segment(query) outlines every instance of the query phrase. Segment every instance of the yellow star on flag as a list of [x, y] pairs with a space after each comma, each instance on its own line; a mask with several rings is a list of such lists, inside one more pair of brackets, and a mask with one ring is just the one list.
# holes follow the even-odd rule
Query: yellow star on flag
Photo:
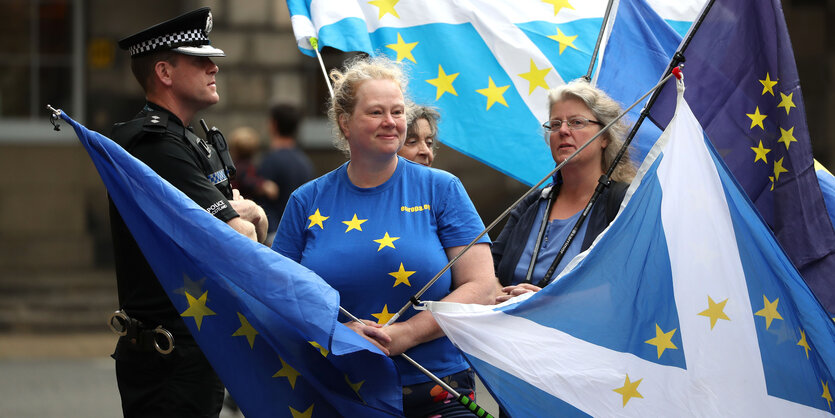
[[808, 352], [811, 349], [806, 339], [805, 333], [801, 328], [800, 333], [801, 333], [801, 337], [799, 341], [798, 341], [796, 345], [803, 347], [805, 351], [807, 359], [809, 358]]
[[447, 75], [441, 65], [439, 63], [439, 68], [438, 77], [433, 79], [425, 80], [430, 84], [436, 87], [436, 100], [439, 100], [444, 93], [448, 92], [456, 96], [458, 95], [452, 84], [459, 74], [458, 73]]
[[401, 62], [405, 57], [414, 63], [417, 63], [413, 56], [412, 51], [419, 42], [405, 43], [400, 33], [398, 31], [397, 38], [397, 44], [389, 44], [385, 46], [397, 52], [397, 56], [396, 61]]
[[565, 8], [575, 10], [570, 4], [567, 0], [540, 0], [544, 3], [553, 5], [554, 9], [554, 17], [560, 12], [562, 8]]
[[639, 385], [643, 379], [640, 379], [634, 382], [630, 381], [628, 374], [627, 373], [625, 381], [624, 386], [613, 390], [613, 391], [622, 395], [623, 401], [623, 407], [625, 407], [628, 402], [631, 398], [643, 398], [643, 396], [639, 393], [637, 389]]
[[272, 376], [273, 378], [280, 377], [286, 377], [290, 384], [293, 390], [297, 379], [301, 374], [288, 364], [280, 357], [279, 358], [283, 367]]
[[772, 302], [769, 301], [765, 295], [763, 295], [764, 304], [764, 308], [754, 314], [757, 316], [760, 316], [766, 318], [766, 329], [768, 329], [774, 319], [783, 319], [777, 310], [777, 306], [779, 302], [779, 298], [777, 298]]
[[326, 358], [330, 351], [323, 347], [318, 343], [314, 341], [308, 341], [313, 347], [320, 351], [324, 358], [325, 356]]
[[308, 409], [303, 412], [300, 412], [291, 407], [289, 407], [290, 410], [293, 418], [312, 418], [312, 412], [315, 404], [311, 404], [311, 405]]
[[348, 227], [345, 232], [350, 232], [348, 231], [355, 230], [362, 231], [361, 226], [361, 224], [367, 221], [367, 219], [358, 219], [357, 215], [355, 214], [354, 213], [352, 220], [348, 221], [342, 221], [342, 223], [346, 224]]
[[656, 346], [657, 350], [657, 353], [659, 360], [665, 349], [677, 349], [677, 347], [673, 344], [671, 340], [676, 330], [676, 328], [669, 332], [664, 333], [657, 323], [655, 326], [656, 330], [655, 329], [656, 336], [649, 340], [645, 341], [645, 343]]
[[788, 150], [791, 142], [798, 142], [793, 135], [794, 126], [788, 130], [784, 130], [783, 128], [780, 128], [781, 136], [777, 141], [784, 143], [786, 147], [786, 150]]
[[784, 158], [780, 158], [779, 160], [775, 161], [774, 166], [774, 172], [775, 182], [779, 181], [779, 177], [780, 173], [788, 172], [788, 170], [787, 169], [783, 167], [782, 163]]
[[821, 396], [822, 397], [826, 400], [829, 408], [831, 411], [831, 403], [833, 399], [828, 388], [828, 382], [823, 382], [821, 379], [821, 383], [823, 388], [823, 392]]
[[245, 336], [251, 348], [253, 347], [254, 341], [257, 334], [260, 334], [252, 326], [245, 317], [245, 316], [238, 312], [237, 314], [240, 322], [242, 326], [236, 330], [231, 336]]
[[753, 129], [754, 126], [758, 126], [762, 129], [764, 130], [763, 121], [767, 116], [768, 115], [760, 114], [759, 111], [758, 106], [757, 106], [754, 114], [746, 114], [750, 119], [751, 117], [751, 124], [749, 129]]
[[765, 80], [759, 80], [762, 85], [763, 85], [763, 89], [761, 94], [763, 95], [767, 92], [774, 96], [773, 87], [773, 86], [777, 84], [779, 82], [776, 80], [772, 81], [770, 78], [770, 74], [768, 73], [767, 72]]
[[370, 314], [374, 317], [378, 319], [378, 324], [384, 324], [388, 322], [390, 318], [394, 316], [394, 313], [392, 313], [388, 312], [387, 308], [387, 304], [385, 304], [383, 309], [381, 313]]
[[522, 73], [517, 75], [529, 82], [529, 96], [537, 87], [541, 87], [548, 91], [549, 87], [545, 80], [545, 76], [552, 69], [550, 68], [539, 69], [534, 62], [531, 58], [530, 65], [530, 71], [526, 73]]
[[767, 149], [763, 147], [762, 141], [759, 141], [759, 143], [758, 147], [751, 147], [751, 148], [755, 153], [755, 162], [762, 160], [766, 163], [767, 163], [767, 153], [771, 151], [771, 149]]
[[705, 316], [710, 318], [711, 330], [719, 319], [730, 320], [729, 318], [723, 311], [728, 299], [718, 303], [715, 303], [709, 295], [708, 298], [709, 308], [706, 310], [699, 313], [698, 315]]
[[385, 14], [391, 14], [397, 18], [400, 18], [395, 8], [399, 0], [372, 0], [367, 3], [373, 5], [379, 8], [379, 12], [378, 19], [381, 20]]
[[774, 189], [774, 176], [769, 176], [769, 179], [771, 183], [770, 191], [773, 191]]
[[568, 36], [562, 32], [558, 27], [557, 30], [557, 35], [552, 35], [547, 37], [558, 42], [559, 44], [559, 55], [561, 55], [567, 47], [571, 47], [577, 49], [573, 44], [573, 42], [579, 35]]
[[487, 102], [486, 110], [489, 110], [496, 102], [500, 103], [506, 107], [508, 106], [503, 96], [505, 92], [509, 87], [509, 85], [498, 87], [494, 84], [492, 77], [488, 77], [488, 87], [483, 89], [478, 89], [475, 91], [487, 97], [488, 101]]
[[405, 271], [403, 263], [401, 261], [400, 266], [398, 271], [387, 273], [392, 276], [396, 278], [393, 288], [402, 283], [408, 285], [406, 286], [411, 286], [408, 278], [416, 272], [414, 271]]
[[180, 315], [183, 317], [193, 317], [199, 331], [200, 329], [204, 315], [205, 316], [217, 315], [213, 311], [206, 306], [207, 296], [207, 290], [197, 299], [187, 292], [185, 293], [189, 307]]
[[347, 383], [358, 396], [360, 396], [359, 392], [361, 388], [362, 385], [364, 384], [365, 380], [360, 381], [356, 383], [351, 382], [347, 374], [344, 375], [344, 376]]
[[781, 96], [781, 102], [776, 106], [785, 108], [787, 116], [788, 114], [789, 116], [790, 108], [795, 107], [796, 107], [792, 100], [793, 94], [794, 93], [791, 93], [787, 96], [781, 92], [780, 94]]
[[308, 229], [312, 228], [314, 225], [318, 225], [322, 230], [323, 228], [323, 221], [328, 219], [330, 217], [322, 216], [320, 213], [318, 208], [317, 208], [314, 214], [308, 217], [309, 221], [310, 219], [310, 225], [309, 223]]
[[387, 231], [385, 233], [384, 237], [380, 239], [374, 240], [372, 241], [379, 243], [379, 247], [377, 251], [379, 252], [381, 250], [385, 247], [390, 247], [394, 249], [396, 248], [393, 244], [394, 241], [399, 239], [401, 237], [390, 237]]

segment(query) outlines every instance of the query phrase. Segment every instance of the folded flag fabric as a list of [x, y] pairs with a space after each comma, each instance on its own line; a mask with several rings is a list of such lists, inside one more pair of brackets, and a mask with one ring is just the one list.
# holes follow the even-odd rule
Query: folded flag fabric
[[436, 302], [425, 303], [447, 335], [466, 355], [491, 392], [511, 416], [591, 415], [596, 416], [832, 416], [832, 382], [835, 372], [835, 326], [795, 269], [703, 133], [685, 100], [681, 83], [675, 116], [647, 157], [631, 185], [617, 218], [587, 251], [578, 255], [556, 281], [537, 293], [530, 293], [494, 307]]
[[88, 129], [62, 113], [62, 118], [72, 126], [96, 167], [112, 199], [174, 305], [180, 312], [192, 334], [231, 394], [247, 417], [350, 416], [402, 416], [402, 398], [399, 377], [392, 361], [367, 341], [337, 321], [339, 294], [313, 272], [238, 233], [203, 209], [110, 139]]

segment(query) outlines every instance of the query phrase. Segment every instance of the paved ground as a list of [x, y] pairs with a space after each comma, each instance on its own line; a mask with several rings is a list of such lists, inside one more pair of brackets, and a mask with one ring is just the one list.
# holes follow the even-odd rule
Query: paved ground
[[[102, 333], [98, 334], [42, 335], [14, 335], [0, 334], [0, 417], [6, 418], [77, 417], [120, 417], [121, 411], [116, 383], [113, 360], [109, 357], [116, 343], [116, 335]], [[483, 388], [477, 391], [479, 403], [496, 416], [496, 405]], [[228, 418], [241, 415], [224, 409], [220, 417]]]

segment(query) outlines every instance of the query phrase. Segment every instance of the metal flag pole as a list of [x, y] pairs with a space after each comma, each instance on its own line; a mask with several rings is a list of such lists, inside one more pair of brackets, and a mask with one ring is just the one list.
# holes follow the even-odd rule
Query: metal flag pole
[[665, 77], [657, 84], [631, 105], [569, 156], [526, 192], [501, 214], [454, 257], [419, 291], [393, 316], [389, 320], [384, 326], [389, 325], [398, 319], [410, 306], [420, 304], [419, 298], [467, 251], [480, 239], [503, 219], [522, 201], [529, 195], [535, 191], [565, 165], [581, 152], [595, 140], [607, 131], [629, 111], [640, 103], [648, 96], [662, 86], [673, 75], [671, 74]]
[[[649, 115], [650, 110], [663, 90], [656, 87], [646, 105], [642, 110], [637, 121], [636, 121], [607, 171], [598, 181], [595, 191], [563, 244], [554, 260], [544, 276], [536, 285], [539, 287], [543, 287], [550, 283], [557, 267], [563, 258], [571, 242], [579, 230], [594, 204], [602, 193], [611, 183], [610, 178], [617, 165], [621, 160], [643, 122]], [[661, 83], [665, 82], [676, 71], [685, 60], [684, 53], [695, 34], [698, 30], [712, 6], [715, 0], [709, 0], [703, 8], [699, 16], [691, 27], [663, 73]]]
[[608, 24], [609, 19], [614, 0], [609, 0], [605, 11], [603, 20], [593, 52], [591, 56], [590, 63], [586, 75], [581, 78], [585, 79], [588, 82], [590, 82], [593, 71], [597, 58], [600, 46], [602, 42], [603, 36]]

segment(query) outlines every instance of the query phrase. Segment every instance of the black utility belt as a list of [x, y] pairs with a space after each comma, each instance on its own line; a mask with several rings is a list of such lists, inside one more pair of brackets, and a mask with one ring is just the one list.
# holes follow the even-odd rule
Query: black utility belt
[[147, 327], [140, 321], [129, 317], [123, 310], [117, 310], [109, 318], [108, 325], [112, 331], [130, 344], [129, 347], [141, 351], [156, 351], [164, 355], [170, 354], [174, 349], [174, 337], [172, 333], [160, 325], [154, 328]]

